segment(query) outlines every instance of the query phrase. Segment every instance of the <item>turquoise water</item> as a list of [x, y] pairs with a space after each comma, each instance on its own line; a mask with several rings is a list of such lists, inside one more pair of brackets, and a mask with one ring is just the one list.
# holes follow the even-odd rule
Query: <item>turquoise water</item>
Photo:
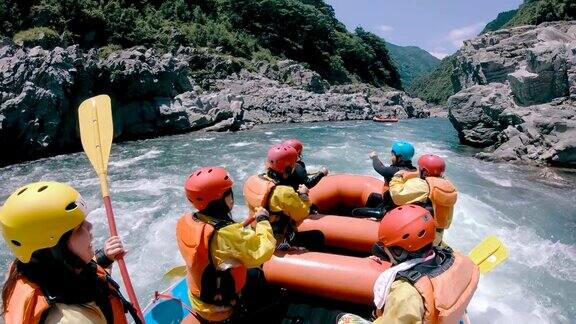
[[[448, 159], [447, 177], [461, 190], [453, 223], [445, 238], [455, 248], [467, 252], [486, 235], [497, 234], [510, 249], [510, 258], [498, 268], [481, 278], [479, 288], [469, 308], [472, 321], [478, 323], [576, 323], [576, 223], [576, 174], [566, 171], [483, 162], [472, 157], [476, 150], [459, 145], [456, 133], [446, 119], [401, 121], [397, 124], [362, 122], [267, 125], [248, 131], [236, 133], [194, 133], [119, 144], [113, 147], [109, 170], [112, 198], [119, 230], [129, 251], [126, 260], [142, 304], [146, 304], [155, 290], [163, 288], [162, 275], [169, 268], [182, 263], [175, 241], [175, 223], [181, 214], [191, 209], [183, 194], [183, 180], [192, 169], [206, 165], [220, 165], [228, 168], [236, 183], [234, 188], [237, 204], [234, 216], [243, 217], [246, 212], [241, 194], [242, 183], [250, 175], [263, 169], [265, 152], [270, 145], [288, 137], [298, 137], [305, 142], [305, 160], [311, 171], [325, 164], [335, 173], [352, 173], [378, 176], [372, 169], [368, 154], [371, 149], [379, 150], [382, 160], [388, 159], [388, 149], [394, 140], [406, 139], [416, 144], [417, 154], [436, 153]], [[46, 180], [66, 181], [78, 189], [86, 199], [91, 210], [89, 218], [94, 224], [95, 247], [101, 245], [107, 233], [106, 219], [100, 198], [98, 181], [83, 152], [15, 165], [0, 169], [0, 201], [4, 201], [9, 194], [19, 186], [31, 181]], [[3, 245], [0, 249], [0, 266], [4, 270], [11, 258]]]

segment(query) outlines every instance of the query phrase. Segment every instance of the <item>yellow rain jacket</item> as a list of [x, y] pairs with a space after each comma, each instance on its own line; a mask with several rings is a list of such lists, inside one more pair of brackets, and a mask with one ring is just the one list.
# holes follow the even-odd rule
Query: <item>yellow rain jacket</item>
[[414, 203], [423, 203], [427, 201], [429, 194], [429, 188], [428, 184], [425, 180], [418, 177], [403, 177], [399, 175], [395, 175], [390, 182], [389, 189], [391, 197], [395, 205], [399, 206]]
[[402, 174], [396, 174], [392, 179], [389, 186], [390, 195], [394, 203], [398, 206], [414, 203], [425, 203], [431, 200], [437, 227], [434, 243], [435, 246], [447, 246], [443, 241], [443, 231], [449, 227], [452, 221], [453, 212], [457, 197], [457, 191], [453, 184], [443, 178], [429, 177], [425, 180], [420, 178], [417, 172], [406, 172]]
[[[253, 230], [252, 227], [245, 227], [240, 223], [235, 223], [225, 226], [214, 232], [212, 239], [210, 241], [210, 254], [213, 263], [217, 270], [224, 270], [241, 265], [245, 267], [258, 267], [266, 261], [270, 259], [275, 251], [276, 243], [269, 221], [259, 221]], [[193, 309], [203, 318], [210, 321], [221, 321], [231, 317], [234, 308], [230, 306], [219, 306], [206, 303], [202, 301], [197, 297], [192, 295], [189, 290], [189, 295]], [[208, 221], [210, 217], [197, 213], [198, 219], [204, 221]]]
[[386, 300], [382, 315], [372, 323], [379, 324], [418, 324], [423, 323], [425, 312], [424, 304], [421, 296], [415, 287], [403, 280], [397, 280], [392, 283], [389, 294]]
[[289, 217], [296, 222], [300, 222], [309, 216], [310, 207], [311, 203], [308, 201], [303, 201], [295, 190], [291, 186], [279, 185], [274, 188], [271, 194], [269, 201], [269, 211], [273, 213], [282, 213]]

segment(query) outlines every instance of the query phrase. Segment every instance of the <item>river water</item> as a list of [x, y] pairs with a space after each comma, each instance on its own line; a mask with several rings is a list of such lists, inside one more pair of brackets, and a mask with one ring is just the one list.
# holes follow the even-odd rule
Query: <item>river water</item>
[[[404, 120], [397, 124], [383, 124], [363, 121], [354, 122], [269, 125], [238, 133], [195, 133], [124, 143], [113, 146], [109, 167], [111, 194], [118, 227], [129, 253], [126, 260], [141, 303], [146, 304], [154, 292], [166, 284], [161, 279], [163, 273], [171, 267], [182, 263], [175, 240], [175, 224], [180, 214], [192, 210], [183, 193], [183, 183], [188, 173], [199, 166], [218, 165], [227, 167], [235, 181], [236, 217], [243, 217], [246, 213], [242, 195], [242, 183], [249, 175], [262, 171], [267, 147], [288, 137], [298, 137], [305, 143], [304, 158], [310, 171], [326, 164], [333, 173], [351, 173], [378, 176], [372, 169], [368, 154], [371, 149], [379, 150], [382, 160], [388, 160], [388, 148], [394, 140], [405, 139], [415, 143], [417, 154], [435, 153], [448, 159], [447, 176], [460, 191], [452, 226], [445, 235], [446, 241], [455, 248], [467, 252], [487, 235], [497, 234], [509, 248], [510, 258], [493, 271], [483, 276], [469, 308], [470, 319], [476, 323], [576, 323], [576, 173], [559, 170], [483, 162], [472, 157], [476, 150], [459, 145], [456, 133], [446, 119], [424, 120]], [[0, 168], [0, 201], [4, 201], [10, 193], [19, 186], [33, 181], [52, 180], [68, 182], [82, 193], [91, 209], [89, 220], [93, 222], [95, 246], [101, 246], [107, 234], [106, 216], [100, 199], [98, 180], [83, 153], [76, 153]], [[3, 271], [12, 258], [3, 244], [0, 248], [0, 266]], [[116, 267], [114, 276], [120, 281]]]

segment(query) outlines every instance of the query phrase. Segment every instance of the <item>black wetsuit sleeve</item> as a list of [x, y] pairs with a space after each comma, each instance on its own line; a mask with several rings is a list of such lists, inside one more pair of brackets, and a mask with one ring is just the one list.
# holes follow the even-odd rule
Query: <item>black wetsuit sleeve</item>
[[104, 251], [104, 249], [97, 249], [95, 253], [95, 260], [97, 264], [104, 268], [108, 268], [113, 264], [114, 260], [109, 259], [106, 255]]
[[305, 185], [306, 185], [306, 187], [310, 189], [311, 188], [318, 184], [321, 179], [325, 176], [325, 174], [321, 172], [318, 172], [318, 173], [311, 177], [309, 177]]
[[398, 172], [399, 168], [395, 166], [391, 166], [387, 167], [383, 165], [379, 158], [375, 157], [376, 158], [372, 159], [373, 165], [374, 170], [384, 177], [386, 183], [389, 183], [396, 172]]
[[298, 161], [293, 172], [290, 177], [289, 181], [291, 186], [296, 190], [298, 190], [299, 185], [302, 184], [306, 184], [308, 180], [307, 172], [304, 164], [300, 161]]

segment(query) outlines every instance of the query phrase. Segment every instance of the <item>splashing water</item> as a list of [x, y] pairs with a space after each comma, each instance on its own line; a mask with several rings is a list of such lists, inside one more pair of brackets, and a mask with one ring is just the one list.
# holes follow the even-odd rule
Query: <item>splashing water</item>
[[[561, 170], [488, 163], [472, 158], [476, 150], [458, 144], [456, 133], [446, 119], [424, 120], [404, 120], [397, 124], [357, 122], [274, 125], [265, 125], [253, 130], [236, 133], [195, 133], [119, 144], [113, 147], [109, 171], [111, 195], [119, 229], [129, 253], [126, 260], [141, 303], [146, 305], [154, 291], [163, 288], [162, 274], [168, 269], [182, 263], [175, 240], [175, 227], [178, 216], [192, 209], [183, 194], [183, 183], [189, 172], [200, 166], [219, 165], [227, 168], [236, 182], [234, 188], [236, 198], [235, 217], [243, 217], [247, 212], [242, 195], [242, 184], [248, 176], [263, 171], [264, 157], [269, 146], [285, 138], [299, 138], [305, 143], [304, 158], [311, 172], [325, 164], [334, 173], [351, 173], [378, 176], [372, 169], [368, 154], [373, 149], [378, 150], [383, 161], [389, 160], [389, 148], [394, 140], [404, 139], [415, 143], [417, 154], [435, 153], [448, 159], [447, 177], [455, 183], [460, 192], [452, 226], [444, 236], [452, 246], [463, 251], [468, 251], [490, 233], [498, 235], [510, 249], [510, 259], [481, 279], [478, 290], [469, 307], [470, 320], [477, 323], [576, 323], [576, 241], [576, 174]], [[107, 236], [106, 216], [100, 199], [98, 180], [83, 153], [76, 153], [0, 168], [0, 200], [4, 201], [17, 187], [33, 181], [48, 180], [68, 182], [82, 193], [91, 208], [89, 218], [94, 224], [94, 246], [101, 246]], [[0, 248], [0, 266], [5, 270], [12, 258], [3, 244]], [[120, 281], [116, 266], [114, 276]]]

